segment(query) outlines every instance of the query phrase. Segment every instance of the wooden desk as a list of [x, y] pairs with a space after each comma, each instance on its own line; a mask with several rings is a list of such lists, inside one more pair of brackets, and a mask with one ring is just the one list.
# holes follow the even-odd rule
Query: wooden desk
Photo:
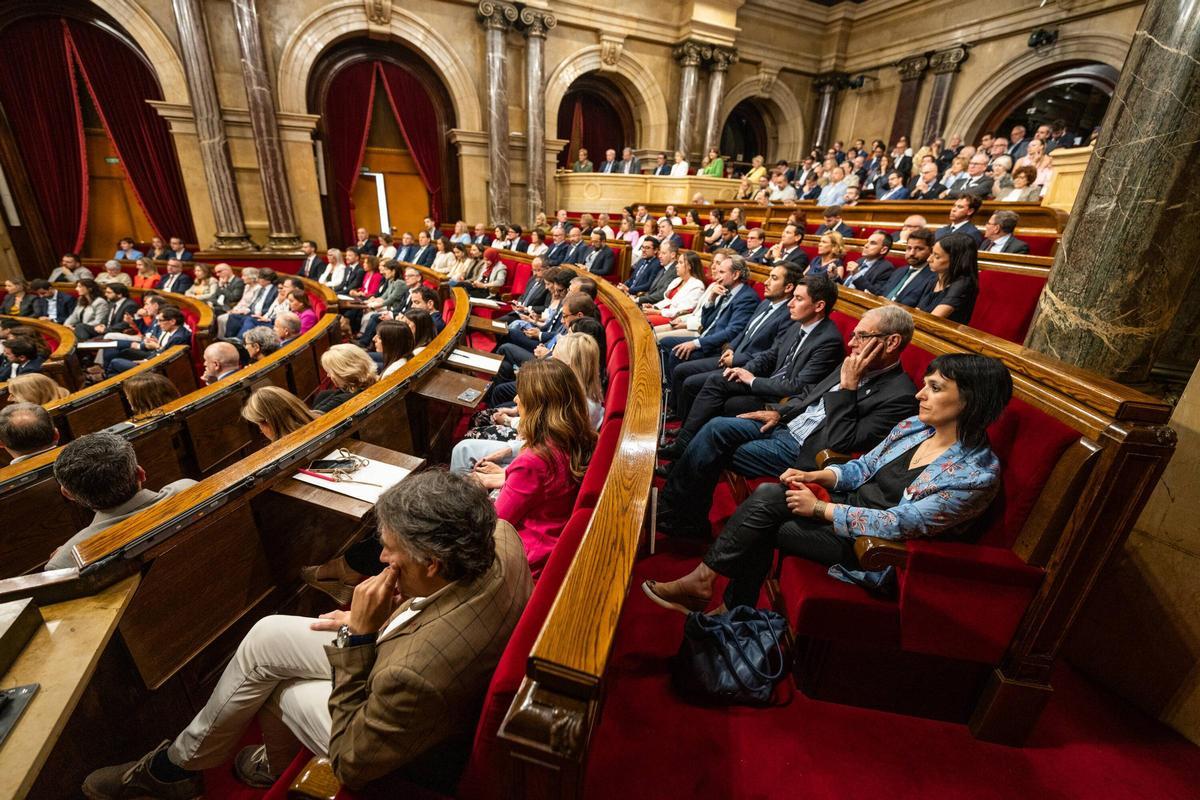
[[[473, 375], [439, 368], [432, 371], [426, 379], [415, 390], [419, 396], [457, 406], [474, 411], [481, 403], [483, 394], [490, 382]], [[467, 389], [474, 389], [480, 393], [476, 400], [469, 402], [462, 400], [460, 396]]]
[[[466, 346], [461, 346], [448, 356], [445, 363], [448, 368], [464, 371], [470, 373], [479, 373], [486, 374], [490, 377], [495, 376], [503, 361], [503, 357], [489, 352]], [[457, 360], [455, 354], [459, 352], [482, 357], [490, 361], [490, 366], [483, 368], [467, 364]]]
[[21, 798], [27, 795], [74, 709], [140, 580], [139, 576], [135, 575], [95, 595], [44, 607], [41, 611], [46, 623], [35, 635], [13, 666], [0, 680], [0, 687], [6, 688], [39, 682], [40, 688], [0, 751], [0, 797]]
[[495, 335], [507, 334], [507, 326], [503, 323], [496, 320], [477, 315], [472, 315], [469, 319], [468, 326], [470, 330]]
[[[292, 479], [279, 482], [272, 488], [273, 492], [324, 508], [354, 519], [361, 519], [373, 508], [373, 504], [330, 490]], [[420, 458], [358, 440], [351, 439], [344, 443], [343, 447], [350, 452], [363, 457], [383, 462], [415, 472], [425, 465], [425, 460]]]

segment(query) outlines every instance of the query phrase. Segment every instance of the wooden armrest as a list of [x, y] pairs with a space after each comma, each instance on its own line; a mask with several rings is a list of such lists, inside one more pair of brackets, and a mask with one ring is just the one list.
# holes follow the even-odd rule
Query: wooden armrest
[[328, 757], [313, 757], [300, 772], [290, 785], [288, 791], [288, 798], [317, 798], [321, 800], [335, 800], [336, 796], [340, 790], [340, 784], [333, 772]]
[[906, 543], [874, 537], [857, 537], [854, 543], [854, 549], [860, 565], [864, 570], [871, 571], [881, 570], [888, 566], [899, 568], [906, 563], [908, 554]]
[[851, 455], [832, 450], [827, 448], [822, 450], [817, 454], [815, 459], [818, 469], [823, 469], [827, 466], [837, 464], [843, 464], [849, 462], [853, 458]]
[[500, 295], [500, 299], [505, 302], [509, 302], [513, 299], [514, 295], [513, 293], [504, 293]]

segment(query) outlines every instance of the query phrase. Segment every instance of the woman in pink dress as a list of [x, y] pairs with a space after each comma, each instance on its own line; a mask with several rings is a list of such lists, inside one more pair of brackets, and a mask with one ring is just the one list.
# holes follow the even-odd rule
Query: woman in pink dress
[[525, 443], [521, 452], [506, 468], [489, 461], [479, 462], [472, 473], [486, 489], [499, 489], [496, 505], [498, 516], [512, 524], [519, 531], [534, 578], [539, 575], [572, 512], [579, 486], [598, 435], [589, 421], [587, 400], [580, 380], [564, 361], [556, 359], [533, 360], [521, 366], [517, 379], [518, 433]]

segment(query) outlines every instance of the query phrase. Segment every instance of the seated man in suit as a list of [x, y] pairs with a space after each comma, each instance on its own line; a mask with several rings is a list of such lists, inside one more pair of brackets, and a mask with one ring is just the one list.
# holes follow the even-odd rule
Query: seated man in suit
[[412, 263], [417, 247], [411, 232], [406, 231], [401, 234], [401, 238], [399, 246], [397, 247], [396, 260], [405, 263]]
[[985, 197], [990, 196], [993, 185], [993, 179], [987, 172], [989, 168], [989, 161], [988, 156], [982, 153], [975, 153], [968, 162], [967, 175], [956, 180], [945, 192], [939, 196], [943, 199], [956, 199], [960, 197], [969, 196]]
[[169, 238], [168, 258], [175, 258], [181, 261], [193, 261], [193, 254], [187, 250], [181, 238], [177, 236], [173, 236]]
[[1015, 237], [1014, 232], [1019, 222], [1019, 215], [1015, 212], [1004, 209], [993, 213], [989, 219], [983, 231], [984, 238], [978, 250], [982, 251], [1021, 254], [1028, 254], [1030, 251], [1028, 243]]
[[877, 200], [884, 201], [893, 201], [909, 199], [910, 195], [909, 189], [904, 186], [903, 177], [898, 171], [892, 170], [887, 175], [888, 189], [878, 196]]
[[586, 317], [597, 317], [598, 313], [595, 303], [591, 297], [582, 292], [572, 291], [565, 296], [561, 305], [561, 311], [550, 318], [544, 327], [534, 328], [541, 331], [532, 348], [528, 348], [525, 343], [517, 344], [519, 340], [517, 336], [512, 337], [511, 341], [500, 346], [496, 352], [505, 358], [497, 371], [495, 384], [515, 380], [516, 370], [522, 364], [535, 358], [543, 358], [549, 355], [561, 335], [567, 332], [574, 321]]
[[767, 257], [768, 249], [764, 243], [764, 235], [761, 228], [750, 228], [745, 236], [746, 248], [742, 254], [748, 263], [759, 264], [764, 264]]
[[359, 227], [356, 231], [356, 239], [353, 247], [359, 255], [378, 255], [378, 244], [375, 237], [371, 236], [365, 228]]
[[982, 204], [982, 195], [963, 195], [955, 200], [948, 213], [949, 223], [935, 231], [935, 241], [939, 240], [950, 233], [961, 233], [969, 235], [975, 242], [977, 246], [982, 242], [983, 234], [971, 221], [972, 217], [977, 213]]
[[835, 231], [841, 234], [845, 238], [852, 238], [854, 235], [854, 230], [844, 223], [842, 219], [842, 207], [839, 205], [831, 205], [823, 210], [823, 224], [817, 228], [815, 235], [819, 236], [828, 232]]
[[192, 332], [186, 325], [182, 311], [174, 306], [163, 306], [159, 311], [155, 320], [155, 325], [140, 342], [131, 342], [128, 347], [116, 350], [111, 356], [105, 355], [105, 376], [110, 377], [132, 368], [136, 361], [144, 360], [163, 350], [179, 345], [191, 344]]
[[427, 235], [431, 244], [437, 239], [445, 236], [432, 217], [425, 217], [422, 222], [423, 230]]
[[602, 276], [610, 274], [615, 267], [615, 259], [613, 251], [607, 244], [607, 238], [603, 230], [595, 227], [590, 234], [590, 250], [584, 258], [583, 264], [589, 272], [595, 275]]
[[92, 522], [73, 536], [49, 558], [45, 570], [61, 569], [76, 566], [72, 548], [130, 516], [194, 485], [196, 481], [189, 479], [177, 480], [154, 492], [142, 488], [147, 475], [138, 462], [133, 447], [125, 438], [107, 431], [83, 435], [64, 447], [55, 460], [54, 475], [65, 497], [95, 512]]
[[3, 340], [3, 364], [0, 364], [0, 380], [6, 381], [21, 375], [40, 372], [45, 362], [45, 357], [39, 354], [37, 346], [33, 340], [20, 336], [12, 336]]
[[733, 417], [718, 417], [705, 424], [673, 464], [658, 503], [658, 528], [668, 533], [707, 539], [710, 535], [708, 516], [717, 481], [726, 468], [747, 477], [778, 476], [787, 468], [816, 469], [815, 456], [824, 448], [846, 453], [866, 452], [879, 443], [897, 423], [917, 412], [916, 388], [900, 364], [900, 355], [912, 337], [914, 328], [911, 314], [895, 305], [868, 310], [857, 324], [850, 343], [851, 355], [802, 397], [794, 397], [782, 405]]
[[779, 242], [771, 247], [761, 263], [768, 265], [774, 265], [787, 262], [807, 267], [808, 260], [807, 256], [801, 245], [803, 234], [799, 226], [792, 224], [787, 224], [781, 233]]
[[718, 249], [725, 248], [730, 249], [739, 254], [745, 256], [747, 249], [747, 243], [739, 236], [738, 223], [735, 221], [728, 221], [723, 224], [723, 231], [721, 240], [711, 249], [714, 251]]
[[744, 366], [752, 357], [765, 350], [769, 350], [784, 331], [791, 326], [789, 303], [796, 286], [802, 278], [802, 270], [796, 266], [780, 264], [772, 267], [764, 283], [764, 298], [759, 304], [745, 330], [729, 343], [719, 357], [691, 359], [676, 366], [672, 374], [672, 382], [667, 399], [674, 416], [686, 420], [692, 402], [710, 375], [723, 373], [725, 369]]
[[671, 172], [671, 166], [667, 161], [667, 156], [663, 153], [657, 153], [655, 160], [655, 166], [651, 174], [655, 176], [670, 176]]
[[625, 293], [634, 297], [648, 291], [659, 271], [660, 265], [657, 254], [659, 244], [658, 240], [651, 236], [645, 236], [639, 244], [640, 256], [631, 268], [629, 283], [618, 283], [618, 288]]
[[10, 454], [11, 458], [10, 464], [16, 464], [55, 447], [59, 439], [59, 433], [49, 413], [42, 406], [31, 403], [11, 403], [0, 410], [0, 446]]
[[183, 271], [183, 264], [181, 260], [176, 258], [170, 258], [167, 262], [167, 272], [158, 288], [159, 291], [183, 294], [193, 285], [193, 277]]
[[561, 265], [570, 248], [570, 244], [566, 241], [566, 230], [563, 226], [556, 224], [551, 230], [551, 241], [545, 254], [545, 262], [547, 266], [553, 267], [557, 267]]
[[82, 266], [79, 255], [72, 253], [65, 253], [60, 260], [60, 264], [53, 270], [48, 278], [49, 282], [75, 282], [83, 278], [96, 278], [91, 270], [86, 267]]
[[516, 252], [527, 252], [528, 248], [528, 243], [521, 238], [523, 231], [522, 226], [515, 224], [507, 226], [505, 233], [504, 248]]
[[301, 249], [304, 256], [304, 261], [297, 273], [302, 277], [317, 281], [324, 272], [327, 265], [325, 261], [317, 254], [318, 250], [316, 242], [312, 240], [306, 240], [301, 244]]
[[268, 788], [294, 756], [297, 740], [316, 755], [328, 756], [338, 781], [354, 790], [393, 774], [432, 793], [451, 794], [467, 755], [488, 683], [531, 593], [532, 580], [520, 537], [512, 526], [498, 518], [486, 491], [469, 476], [433, 470], [412, 475], [384, 492], [375, 504], [384, 570], [357, 585], [349, 610], [325, 613], [318, 619], [273, 614], [259, 621], [245, 637], [205, 706], [173, 742], [165, 742], [138, 761], [97, 770], [87, 777], [83, 792], [91, 798], [198, 796], [204, 792], [201, 771], [221, 764], [257, 714], [264, 738], [264, 745], [246, 747], [235, 759], [235, 776], [254, 788]]
[[826, 273], [803, 277], [795, 287], [787, 308], [792, 323], [768, 348], [757, 353], [742, 366], [731, 366], [710, 374], [692, 400], [674, 443], [659, 453], [661, 458], [675, 459], [680, 456], [690, 440], [709, 420], [718, 416], [737, 416], [743, 413], [760, 410], [789, 396], [803, 394], [843, 359], [844, 343], [836, 325], [827, 318], [837, 300], [837, 285]]
[[48, 281], [44, 279], [36, 279], [30, 282], [30, 288], [37, 298], [34, 303], [32, 316], [58, 323], [63, 323], [75, 309], [76, 298], [59, 291]]
[[666, 217], [659, 219], [657, 223], [658, 237], [659, 242], [671, 240], [678, 248], [683, 248], [683, 239], [681, 235], [675, 232], [675, 223]]
[[698, 329], [692, 338], [681, 335], [666, 336], [659, 341], [660, 351], [664, 354], [666, 378], [669, 383], [674, 369], [677, 365], [694, 357], [708, 357], [719, 353], [727, 343], [733, 340], [745, 330], [759, 302], [754, 290], [748, 285], [749, 269], [744, 259], [732, 251], [722, 250], [714, 254], [712, 264], [713, 281], [720, 287], [710, 298], [712, 303], [700, 309]]
[[909, 200], [936, 200], [947, 190], [939, 181], [939, 169], [936, 162], [928, 161], [921, 166], [919, 176], [910, 183], [907, 192]]
[[510, 303], [512, 311], [497, 318], [497, 321], [508, 323], [519, 319], [523, 313], [540, 314], [549, 303], [550, 292], [543, 277], [546, 268], [544, 258], [539, 255], [532, 260], [530, 276], [523, 292], [519, 297], [514, 297]]
[[482, 248], [490, 245], [490, 240], [485, 223], [476, 223], [473, 228], [473, 232], [471, 238], [471, 243], [479, 245]]
[[859, 260], [847, 262], [846, 267], [849, 274], [843, 281], [843, 285], [878, 294], [882, 286], [888, 281], [895, 267], [887, 258], [893, 243], [892, 235], [878, 229], [869, 236], [864, 246]]
[[605, 160], [597, 167], [596, 171], [600, 173], [611, 174], [617, 174], [620, 170], [620, 163], [616, 158], [616, 150], [610, 148], [605, 151]]
[[410, 293], [411, 299], [411, 308], [423, 309], [430, 314], [433, 323], [435, 336], [445, 328], [445, 322], [442, 317], [441, 310], [441, 300], [437, 290], [422, 284], [412, 289]]
[[676, 262], [680, 246], [672, 241], [668, 240], [659, 242], [658, 251], [659, 270], [656, 274], [648, 290], [633, 297], [640, 305], [653, 304], [663, 300], [670, 285], [677, 275]]
[[215, 312], [219, 314], [229, 310], [239, 302], [245, 291], [245, 284], [241, 278], [236, 275], [229, 264], [223, 263], [214, 266], [214, 273], [216, 277], [217, 285], [216, 293], [212, 300], [211, 304]]
[[637, 175], [641, 174], [641, 169], [640, 160], [635, 157], [632, 149], [628, 147], [624, 147], [622, 155], [622, 159], [620, 163], [619, 171], [623, 174]]
[[420, 230], [417, 236], [417, 244], [412, 256], [411, 262], [420, 266], [427, 267], [431, 267], [436, 254], [436, 249], [433, 244], [429, 233], [424, 230]]
[[886, 281], [881, 283], [877, 294], [889, 300], [912, 307], [916, 307], [925, 290], [936, 283], [937, 275], [927, 266], [934, 242], [934, 235], [929, 231], [924, 229], [910, 233], [904, 255], [908, 267], [892, 270]]
[[201, 379], [205, 385], [211, 385], [237, 372], [241, 365], [239, 351], [231, 342], [219, 341], [206, 346], [203, 357], [204, 372]]

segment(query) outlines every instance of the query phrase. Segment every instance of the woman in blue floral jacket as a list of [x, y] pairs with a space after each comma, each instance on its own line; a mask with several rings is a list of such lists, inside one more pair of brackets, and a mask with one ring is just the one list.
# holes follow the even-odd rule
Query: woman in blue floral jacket
[[[724, 607], [755, 604], [777, 550], [828, 565], [857, 566], [852, 543], [857, 536], [899, 539], [955, 535], [986, 510], [1000, 488], [1000, 463], [988, 444], [986, 428], [997, 419], [1012, 395], [1012, 381], [1001, 361], [977, 355], [957, 354], [937, 357], [928, 368], [918, 396], [918, 416], [901, 421], [875, 449], [848, 463], [813, 472], [790, 469], [781, 475], [779, 484], [763, 484], [739, 507], [700, 565], [688, 575], [669, 583], [645, 581], [642, 590], [658, 605], [685, 612], [707, 609], [718, 574], [731, 578], [724, 595]], [[830, 501], [820, 500], [805, 484], [816, 484], [829, 491]]]

